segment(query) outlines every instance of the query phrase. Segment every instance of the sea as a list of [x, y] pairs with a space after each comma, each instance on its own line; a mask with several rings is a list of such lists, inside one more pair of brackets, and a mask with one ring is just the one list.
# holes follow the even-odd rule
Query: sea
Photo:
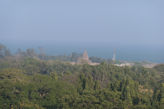
[[116, 55], [116, 60], [122, 60], [126, 61], [139, 62], [144, 61], [156, 63], [164, 63], [164, 47], [160, 46], [159, 48], [159, 46], [135, 45], [122, 45], [118, 44], [102, 43], [79, 43], [67, 43], [63, 42], [61, 43], [57, 42], [59, 43], [7, 43], [3, 45], [5, 45], [14, 53], [16, 52], [18, 48], [20, 48], [25, 51], [28, 48], [33, 48], [37, 51], [35, 52], [39, 52], [39, 47], [43, 48], [43, 51], [48, 55], [71, 55], [72, 52], [81, 53], [83, 53], [85, 49], [86, 50], [87, 50], [89, 57], [93, 56], [108, 59], [112, 59], [114, 52]]

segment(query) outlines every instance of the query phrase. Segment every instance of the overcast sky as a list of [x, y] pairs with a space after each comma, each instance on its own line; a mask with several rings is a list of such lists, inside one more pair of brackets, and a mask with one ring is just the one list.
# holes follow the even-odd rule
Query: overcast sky
[[164, 0], [0, 0], [0, 43], [22, 43], [26, 44], [30, 42], [33, 43], [37, 42], [52, 43], [58, 43], [62, 42], [71, 43], [85, 43], [83, 42], [92, 43], [98, 43], [105, 44], [110, 43], [110, 44], [133, 45], [140, 45], [151, 46], [164, 47]]

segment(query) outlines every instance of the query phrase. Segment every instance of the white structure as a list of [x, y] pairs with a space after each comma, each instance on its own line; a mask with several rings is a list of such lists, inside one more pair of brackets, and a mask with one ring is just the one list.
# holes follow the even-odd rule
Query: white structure
[[115, 62], [116, 60], [116, 54], [114, 50], [112, 61]]

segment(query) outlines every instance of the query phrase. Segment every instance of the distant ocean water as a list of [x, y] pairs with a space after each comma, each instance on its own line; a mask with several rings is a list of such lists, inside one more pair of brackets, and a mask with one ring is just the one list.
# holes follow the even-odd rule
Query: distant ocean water
[[102, 46], [96, 47], [97, 46], [87, 47], [82, 47], [74, 46], [70, 47], [55, 47], [51, 49], [47, 48], [47, 53], [57, 55], [64, 54], [68, 55], [72, 53], [72, 52], [83, 53], [84, 50], [87, 50], [89, 56], [95, 56], [104, 58], [108, 59], [112, 59], [114, 51], [115, 51], [116, 55], [116, 60], [120, 60], [135, 61], [148, 61], [158, 63], [164, 63], [164, 51], [161, 47], [161, 49], [157, 48], [139, 47], [115, 47], [111, 46], [107, 47], [108, 46], [100, 47]]
[[116, 60], [120, 60], [135, 61], [147, 61], [159, 63], [164, 63], [164, 47], [159, 47], [141, 46], [121, 46], [119, 45], [115, 46], [108, 44], [104, 44], [104, 45], [100, 43], [101, 44], [67, 44], [61, 43], [63, 44], [55, 44], [57, 43], [51, 44], [42, 44], [36, 43], [38, 44], [25, 44], [27, 45], [21, 44], [21, 47], [20, 44], [9, 44], [5, 45], [13, 52], [16, 52], [17, 48], [22, 48], [20, 49], [24, 50], [28, 48], [35, 48], [37, 52], [38, 51], [38, 47], [42, 47], [47, 54], [50, 55], [61, 55], [65, 54], [66, 55], [70, 55], [72, 52], [83, 53], [84, 50], [87, 50], [89, 56], [95, 56], [104, 58], [109, 59], [111, 59], [115, 50], [116, 54]]

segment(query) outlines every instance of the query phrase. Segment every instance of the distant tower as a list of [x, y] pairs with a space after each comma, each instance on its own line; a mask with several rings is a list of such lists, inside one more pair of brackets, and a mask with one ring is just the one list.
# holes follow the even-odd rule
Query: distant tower
[[115, 62], [116, 60], [116, 53], [114, 49], [114, 51], [112, 61]]
[[87, 51], [85, 50], [82, 57], [83, 59], [84, 60], [89, 61], [89, 59]]
[[82, 64], [87, 64], [85, 63], [89, 64], [92, 62], [89, 60], [89, 59], [87, 51], [85, 50], [82, 56], [78, 58], [77, 63]]

